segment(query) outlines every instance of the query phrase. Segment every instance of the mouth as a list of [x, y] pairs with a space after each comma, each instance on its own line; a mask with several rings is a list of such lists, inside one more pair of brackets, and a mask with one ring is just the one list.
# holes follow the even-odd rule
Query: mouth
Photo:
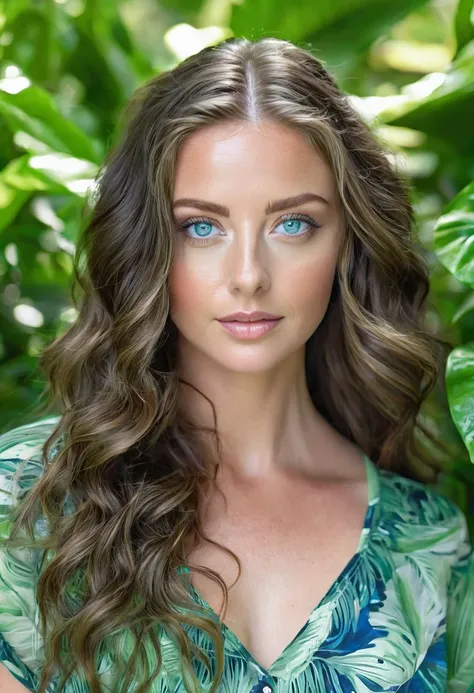
[[282, 319], [282, 317], [278, 317], [280, 318], [263, 318], [256, 320], [242, 320], [238, 319], [228, 320], [219, 320], [219, 322], [228, 323], [254, 324], [258, 323], [269, 322], [276, 322]]
[[241, 322], [245, 323], [252, 322], [258, 322], [278, 320], [282, 319], [283, 316], [264, 311], [254, 311], [250, 312], [236, 311], [235, 313], [229, 314], [217, 319], [221, 322]]
[[257, 339], [264, 336], [273, 330], [278, 329], [277, 325], [281, 322], [283, 317], [271, 319], [267, 318], [254, 321], [237, 319], [233, 320], [219, 320], [220, 323], [226, 331], [236, 338], [247, 340]]

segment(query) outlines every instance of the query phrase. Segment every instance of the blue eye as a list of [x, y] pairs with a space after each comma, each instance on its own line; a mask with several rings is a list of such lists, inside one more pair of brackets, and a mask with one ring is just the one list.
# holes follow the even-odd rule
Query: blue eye
[[185, 228], [194, 227], [196, 228], [192, 229], [197, 233], [198, 237], [203, 238], [207, 238], [210, 232], [210, 228], [214, 225], [208, 221], [200, 221], [198, 222], [193, 222], [189, 224], [190, 225]]
[[[285, 231], [278, 235], [300, 239], [305, 238], [313, 233], [315, 229], [321, 227], [312, 218], [304, 214], [293, 213], [285, 216], [276, 227], [283, 226]], [[179, 225], [180, 229], [186, 232], [187, 240], [199, 244], [205, 243], [208, 239], [212, 239], [211, 230], [215, 226], [209, 219], [201, 217], [193, 217]], [[309, 226], [301, 232], [301, 227], [302, 223], [306, 223]], [[191, 228], [196, 236], [188, 235]]]
[[298, 233], [301, 229], [302, 223], [307, 223], [310, 227], [315, 226], [315, 224], [299, 217], [295, 218], [291, 217], [286, 219], [278, 225], [283, 226], [287, 234], [283, 235], [302, 235]]
[[[209, 219], [197, 217], [193, 217], [179, 225], [179, 229], [185, 232], [186, 240], [192, 243], [200, 244], [204, 243], [209, 239], [213, 239], [209, 232], [214, 225]], [[198, 237], [189, 235], [189, 231], [192, 227], [197, 236]]]
[[[314, 221], [310, 216], [300, 213], [293, 213], [285, 215], [278, 225], [279, 226], [284, 226], [286, 233], [282, 234], [283, 236], [294, 237], [300, 239], [306, 238], [307, 236], [312, 235], [316, 228], [320, 228], [320, 224]], [[306, 223], [308, 227], [301, 233], [299, 233], [301, 229], [301, 222]]]

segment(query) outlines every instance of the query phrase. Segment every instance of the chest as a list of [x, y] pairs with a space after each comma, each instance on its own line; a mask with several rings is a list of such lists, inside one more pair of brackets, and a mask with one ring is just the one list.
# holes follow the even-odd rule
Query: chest
[[[237, 564], [226, 552], [212, 544], [203, 542], [188, 555], [188, 563], [213, 569], [223, 578], [229, 590], [227, 610], [223, 622], [262, 667], [269, 668], [295, 637], [357, 551], [367, 509], [367, 489], [365, 481], [349, 484], [326, 484], [303, 491], [299, 489], [256, 495], [247, 489], [244, 500], [235, 494], [229, 494], [225, 513], [219, 506], [210, 506], [203, 526], [208, 537], [232, 550], [239, 558], [242, 571], [239, 578]], [[222, 616], [223, 594], [218, 584], [193, 570], [191, 581], [201, 598], [218, 614]]]

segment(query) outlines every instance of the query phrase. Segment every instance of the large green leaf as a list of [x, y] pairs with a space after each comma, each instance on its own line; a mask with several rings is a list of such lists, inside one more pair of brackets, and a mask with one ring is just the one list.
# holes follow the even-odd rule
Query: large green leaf
[[474, 462], [474, 343], [458, 346], [450, 354], [447, 361], [446, 377], [447, 395], [452, 418], [465, 444], [470, 456], [471, 461]]
[[53, 98], [43, 89], [32, 84], [17, 93], [10, 93], [0, 90], [0, 111], [13, 132], [22, 131], [47, 145], [54, 151], [63, 152], [79, 158], [99, 163], [103, 154], [103, 150], [100, 144], [84, 134], [76, 125], [62, 115], [54, 102]]
[[[175, 16], [177, 22], [183, 20], [197, 26], [199, 23], [198, 19], [202, 6], [206, 4], [201, 0], [160, 0], [160, 7], [170, 10]], [[229, 4], [229, 0], [221, 0], [221, 4]]]
[[[470, 41], [461, 51], [458, 56], [444, 73], [429, 75], [403, 89], [401, 97], [395, 100], [388, 98], [388, 106], [380, 109], [377, 115], [379, 120], [395, 126], [406, 127], [422, 131], [438, 139], [448, 141], [462, 153], [474, 151], [474, 129], [472, 125], [472, 115], [474, 111], [474, 41]], [[429, 84], [433, 84], [432, 90]]]
[[459, 321], [463, 317], [468, 314], [474, 314], [474, 292], [471, 292], [461, 303], [458, 307], [456, 312], [452, 318], [452, 322], [455, 323]]
[[[144, 55], [134, 47], [132, 53], [127, 51], [132, 48], [131, 37], [118, 17], [116, 5], [102, 2], [87, 3], [85, 12], [74, 19], [73, 28], [76, 38], [76, 44], [64, 58], [64, 70], [78, 79], [84, 90], [84, 99], [95, 115], [99, 116], [102, 127], [101, 134], [105, 140], [114, 128], [118, 113], [143, 78], [151, 75], [151, 66]], [[113, 31], [119, 36], [120, 40], [114, 38]], [[102, 14], [101, 9], [106, 9], [107, 15]]]
[[253, 39], [271, 35], [284, 38], [293, 42], [308, 41], [318, 52], [318, 57], [339, 64], [341, 57], [350, 57], [369, 44], [410, 12], [425, 4], [426, 0], [348, 0], [320, 0], [316, 5], [306, 0], [295, 0], [283, 3], [279, 0], [247, 0], [234, 6], [232, 11], [231, 28], [236, 35], [246, 35]]
[[457, 195], [447, 206], [444, 213], [440, 216], [434, 227], [433, 236], [433, 247], [441, 263], [460, 281], [474, 287], [474, 182], [472, 182]]
[[29, 0], [15, 0], [15, 2], [3, 2], [1, 5], [1, 12], [5, 17], [5, 21], [9, 26], [16, 18], [16, 17], [24, 11], [27, 10], [30, 4]]
[[[23, 74], [34, 83], [45, 88], [52, 88], [57, 85], [59, 75], [61, 71], [61, 56], [63, 48], [61, 44], [61, 39], [65, 31], [64, 24], [65, 14], [61, 12], [56, 2], [42, 2], [30, 3], [13, 17], [9, 16], [8, 33], [12, 35], [4, 47], [3, 55], [6, 62], [16, 65], [21, 65]], [[16, 0], [7, 4], [12, 5], [18, 5]]]
[[316, 51], [317, 57], [322, 58], [330, 70], [340, 81], [349, 76], [350, 81], [347, 85], [341, 84], [342, 88], [351, 89], [353, 77], [360, 68], [357, 57], [365, 54], [373, 43], [391, 29], [393, 25], [400, 21], [408, 14], [426, 3], [426, 0], [403, 0], [405, 1], [388, 4], [384, 2], [359, 3], [359, 6], [348, 14], [304, 37], [312, 50]]
[[34, 193], [39, 191], [44, 192], [54, 192], [55, 185], [39, 171], [31, 169], [28, 163], [29, 157], [27, 154], [23, 156], [13, 160], [0, 172], [0, 232], [11, 224], [23, 206]]
[[0, 172], [0, 232], [11, 224], [23, 206], [33, 194], [40, 192], [44, 194], [71, 194], [80, 198], [84, 197], [87, 186], [93, 183], [93, 179], [97, 170], [94, 164], [58, 153], [52, 153], [47, 155], [31, 157], [27, 154], [12, 161]]
[[3, 179], [3, 171], [0, 175], [0, 231], [8, 226], [14, 219], [24, 204], [30, 196], [32, 192], [25, 190], [20, 191], [6, 183]]
[[455, 27], [457, 46], [457, 52], [459, 53], [464, 46], [469, 42], [474, 39], [474, 11], [473, 0], [459, 0], [455, 18]]
[[[35, 167], [30, 166], [30, 160], [36, 160], [40, 161], [45, 158], [49, 164], [49, 168], [51, 168], [55, 159], [61, 155], [55, 154], [51, 154], [44, 157], [31, 157], [27, 154], [11, 161], [3, 170], [1, 174], [3, 181], [10, 186], [20, 190], [47, 193], [51, 194], [65, 192], [65, 183], [67, 177], [58, 175], [56, 180], [47, 174], [48, 167], [39, 165]], [[42, 169], [46, 169], [46, 174]]]

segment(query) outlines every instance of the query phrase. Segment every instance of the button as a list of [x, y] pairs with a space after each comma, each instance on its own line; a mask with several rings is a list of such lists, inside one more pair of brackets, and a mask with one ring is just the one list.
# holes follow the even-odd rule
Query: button
[[251, 690], [249, 693], [274, 693], [274, 688], [269, 684], [267, 680], [260, 680]]

